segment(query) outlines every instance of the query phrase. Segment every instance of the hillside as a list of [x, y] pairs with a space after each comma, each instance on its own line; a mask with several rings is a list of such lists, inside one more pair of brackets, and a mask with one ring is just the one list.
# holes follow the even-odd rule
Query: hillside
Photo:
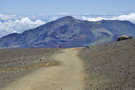
[[85, 74], [82, 62], [77, 56], [78, 51], [71, 49], [62, 49], [61, 52], [53, 55], [52, 56], [53, 59], [60, 63], [59, 65], [52, 66], [48, 67], [48, 68], [44, 66], [45, 67], [40, 67], [32, 72], [28, 73], [22, 77], [14, 81], [2, 89], [3, 90], [59, 90], [63, 89], [68, 90], [76, 90], [80, 89], [83, 90], [85, 86], [85, 84], [84, 80]]
[[88, 88], [111, 88], [115, 89], [120, 90], [120, 88], [125, 89], [131, 89], [135, 88], [135, 51], [135, 39], [131, 39], [133, 40], [128, 40], [112, 43], [104, 45], [96, 46], [91, 47], [90, 49], [86, 48], [81, 50], [79, 54], [79, 57], [83, 60], [84, 60], [85, 65], [85, 69], [88, 75], [87, 82], [87, 89], [85, 90], [88, 90]]
[[127, 34], [125, 35], [135, 36], [135, 24], [133, 24], [127, 21], [109, 20], [104, 20], [96, 22], [92, 22], [75, 19], [75, 18], [70, 16], [66, 16], [61, 18], [38, 27], [34, 29], [28, 30], [22, 33], [18, 34], [16, 33], [10, 34], [1, 38], [0, 39], [0, 48], [55, 48], [60, 47], [60, 46], [65, 48], [72, 47], [78, 47], [91, 45], [107, 43], [116, 40], [116, 38], [122, 35]]
[[[0, 52], [0, 90], [1, 90], [1, 88], [5, 87], [12, 82], [13, 82], [20, 78], [33, 72], [42, 67], [48, 67], [48, 63], [49, 65], [50, 63], [49, 67], [50, 66], [54, 65], [55, 67], [55, 63], [57, 66], [57, 62], [53, 61], [55, 60], [51, 58], [52, 55], [59, 52], [59, 50], [57, 49], [45, 49], [41, 48], [35, 49], [30, 48], [28, 49], [1, 49]], [[51, 63], [54, 62], [53, 64]]]
[[[61, 88], [64, 90], [77, 90], [79, 89], [84, 90], [95, 89], [104, 90], [105, 88], [110, 89], [115, 89], [119, 90], [124, 89], [131, 89], [135, 88], [134, 81], [135, 83], [135, 39], [130, 39], [132, 40], [126, 40], [118, 42], [108, 44], [104, 45], [93, 46], [89, 48], [86, 47], [82, 48], [78, 48], [56, 49], [4, 49], [0, 51], [0, 55], [4, 56], [4, 57], [0, 59], [1, 63], [0, 64], [1, 68], [0, 73], [0, 89], [3, 90], [55, 90], [61, 90]], [[36, 67], [28, 69], [29, 68], [23, 69], [18, 67], [27, 66], [31, 67], [33, 63], [35, 65], [43, 64], [40, 66]], [[58, 62], [55, 64], [53, 64], [48, 67], [44, 64], [44, 62], [48, 62], [49, 64], [50, 60], [52, 62]], [[21, 62], [26, 62], [22, 65]], [[28, 55], [26, 55], [28, 51], [29, 51]], [[12, 68], [17, 67], [17, 69]], [[10, 69], [5, 69], [8, 68]]]

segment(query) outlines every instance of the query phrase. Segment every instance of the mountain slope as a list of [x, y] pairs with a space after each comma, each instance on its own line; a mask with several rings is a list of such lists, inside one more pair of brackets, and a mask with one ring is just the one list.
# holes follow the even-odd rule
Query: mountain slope
[[[135, 88], [135, 39], [129, 39], [131, 40], [126, 40], [118, 42], [110, 43], [105, 45], [93, 46], [90, 48], [83, 48], [51, 49], [36, 49], [4, 49], [0, 51], [1, 59], [0, 58], [1, 63], [0, 65], [2, 69], [0, 70], [2, 70], [9, 67], [8, 72], [5, 72], [1, 71], [0, 74], [1, 75], [0, 80], [0, 90], [55, 90], [60, 90], [61, 88], [67, 90], [90, 90], [94, 89], [105, 90], [116, 90], [114, 89], [121, 90], [128, 90], [129, 88], [132, 90]], [[45, 68], [47, 67], [38, 67], [36, 70], [35, 68], [29, 71], [29, 69], [22, 71], [22, 69], [18, 68], [14, 71], [10, 71], [11, 69], [11, 65], [13, 65], [12, 67], [20, 66], [21, 64], [24, 66], [31, 65], [32, 63], [36, 63], [36, 64], [51, 61], [58, 61], [59, 63], [58, 65], [51, 67]], [[24, 64], [19, 62], [21, 61], [20, 60], [24, 62], [26, 62]], [[22, 57], [24, 57], [22, 59], [18, 59]], [[41, 57], [43, 61], [40, 61]], [[31, 52], [27, 54], [28, 51]], [[4, 85], [6, 87], [3, 87], [3, 83]], [[15, 57], [12, 56], [14, 55]]]
[[77, 47], [91, 45], [95, 44], [99, 44], [109, 42], [115, 40], [115, 38], [121, 35], [126, 34], [133, 36], [135, 36], [135, 25], [127, 21], [109, 20], [105, 20], [97, 22], [93, 22], [83, 21], [76, 19], [70, 16], [66, 16], [55, 21], [53, 21], [38, 27], [37, 28], [26, 31], [24, 33], [20, 34], [15, 33], [13, 34], [8, 35], [1, 38], [0, 39], [0, 48], [20, 48], [39, 47], [48, 47], [55, 48], [60, 46], [65, 47]]
[[79, 54], [78, 56], [80, 56], [81, 60], [83, 60], [85, 64], [85, 69], [88, 75], [87, 82], [87, 90], [91, 88], [100, 88], [104, 90], [104, 88], [108, 90], [110, 89], [115, 90], [117, 87], [117, 90], [126, 89], [126, 90], [129, 88], [135, 88], [135, 51], [135, 39], [131, 39], [129, 40], [125, 40], [123, 41], [106, 44], [107, 45], [94, 46], [91, 48], [90, 49], [86, 48], [82, 49]]

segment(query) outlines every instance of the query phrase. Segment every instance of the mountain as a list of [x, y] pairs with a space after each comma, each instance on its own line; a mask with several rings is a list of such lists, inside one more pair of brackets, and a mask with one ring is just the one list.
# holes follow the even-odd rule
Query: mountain
[[116, 40], [116, 38], [124, 34], [128, 35], [135, 36], [135, 24], [133, 24], [127, 21], [109, 20], [104, 20], [96, 22], [92, 22], [75, 19], [75, 18], [70, 16], [66, 16], [56, 20], [40, 26], [34, 29], [28, 30], [20, 34], [16, 33], [10, 34], [1, 38], [0, 39], [0, 48], [33, 48], [40, 47], [51, 48], [55, 48], [60, 46], [65, 48], [70, 47], [77, 47], [91, 45], [100, 44], [110, 42]]

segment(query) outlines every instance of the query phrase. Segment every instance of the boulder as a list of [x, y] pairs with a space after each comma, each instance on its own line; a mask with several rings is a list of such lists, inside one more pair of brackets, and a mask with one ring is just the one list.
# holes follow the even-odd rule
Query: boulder
[[134, 37], [126, 35], [124, 35], [120, 36], [117, 40], [118, 41], [127, 40], [128, 39], [132, 39]]

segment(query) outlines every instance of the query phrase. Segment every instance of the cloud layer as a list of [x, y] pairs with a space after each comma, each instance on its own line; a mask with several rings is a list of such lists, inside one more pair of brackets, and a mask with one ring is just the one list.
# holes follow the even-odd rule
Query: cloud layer
[[[29, 18], [31, 17], [23, 17], [14, 15], [10, 15], [0, 14], [0, 37], [4, 36], [11, 33], [21, 33], [25, 31], [25, 30], [29, 30], [30, 29], [35, 28], [43, 24], [45, 24], [44, 20], [43, 22], [44, 19], [40, 20], [42, 19], [36, 19], [34, 16], [34, 20], [32, 19], [33, 17]], [[126, 20], [131, 22], [135, 24], [135, 13], [130, 13], [132, 14], [125, 15], [115, 16], [107, 18], [108, 17], [97, 17], [93, 18], [93, 17], [86, 15], [88, 16], [83, 16], [83, 15], [79, 17], [80, 19], [84, 20], [93, 21], [108, 20]], [[46, 22], [46, 19], [50, 19], [48, 21], [57, 19], [58, 18], [62, 17], [63, 16], [55, 15], [57, 16], [53, 16], [45, 19]], [[75, 16], [76, 18], [79, 16]]]
[[91, 21], [95, 21], [108, 20], [123, 20], [121, 21], [125, 20], [129, 21], [135, 24], [135, 13], [130, 13], [132, 14], [124, 15], [116, 16], [108, 18], [104, 17], [95, 17], [97, 18], [83, 16], [82, 15], [81, 19]]
[[4, 15], [0, 14], [0, 37], [4, 36], [11, 33], [20, 33], [25, 31], [26, 30], [30, 29], [35, 28], [45, 23], [44, 21], [37, 19], [38, 20], [33, 20], [28, 17], [18, 17], [15, 15]]

